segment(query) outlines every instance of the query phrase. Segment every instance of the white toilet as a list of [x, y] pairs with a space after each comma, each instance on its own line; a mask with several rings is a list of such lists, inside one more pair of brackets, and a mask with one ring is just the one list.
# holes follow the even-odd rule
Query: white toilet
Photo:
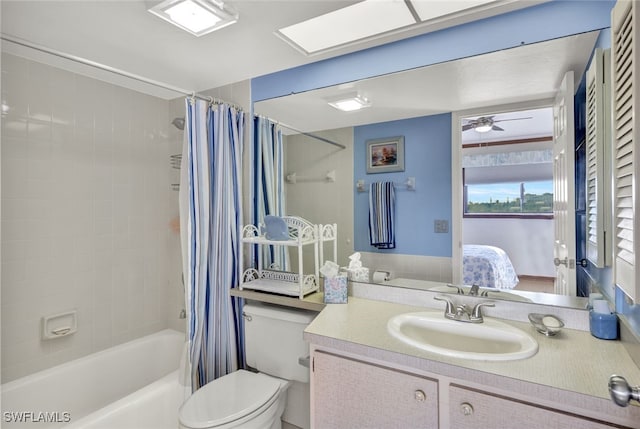
[[179, 427], [183, 429], [201, 429], [205, 428], [226, 429], [234, 428], [253, 429], [281, 429], [281, 417], [285, 408], [290, 381], [298, 381], [306, 384], [309, 380], [309, 369], [299, 364], [299, 358], [306, 358], [309, 354], [308, 345], [303, 339], [303, 331], [317, 314], [313, 312], [253, 303], [244, 305], [245, 331], [245, 344], [247, 365], [259, 371], [258, 373], [240, 370], [224, 376], [205, 385], [184, 402], [179, 411]]

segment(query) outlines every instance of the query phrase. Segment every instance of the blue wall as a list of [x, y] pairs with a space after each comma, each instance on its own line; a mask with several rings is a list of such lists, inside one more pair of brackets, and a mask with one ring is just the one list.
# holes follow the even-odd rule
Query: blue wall
[[[434, 233], [434, 220], [441, 219], [451, 222], [451, 125], [451, 114], [442, 114], [354, 127], [354, 183], [362, 179], [367, 185], [375, 181], [386, 181], [403, 182], [409, 177], [416, 177], [416, 191], [409, 191], [400, 186], [396, 186], [396, 248], [392, 250], [380, 250], [370, 245], [368, 225], [369, 201], [369, 193], [354, 191], [354, 249], [360, 251], [451, 257], [452, 235], [449, 227], [449, 233]], [[366, 174], [366, 140], [404, 135], [405, 147], [405, 172]]]

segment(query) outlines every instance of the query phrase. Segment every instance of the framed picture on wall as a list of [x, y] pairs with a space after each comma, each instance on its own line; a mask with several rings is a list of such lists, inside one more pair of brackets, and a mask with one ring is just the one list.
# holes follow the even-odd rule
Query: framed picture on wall
[[374, 139], [366, 141], [366, 170], [368, 174], [375, 173], [397, 172], [404, 171], [405, 167], [404, 160], [404, 136], [397, 136], [386, 138]]

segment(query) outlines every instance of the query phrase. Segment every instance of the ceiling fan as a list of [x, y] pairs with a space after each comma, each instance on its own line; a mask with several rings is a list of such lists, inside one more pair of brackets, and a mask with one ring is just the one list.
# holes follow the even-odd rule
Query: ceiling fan
[[481, 117], [471, 120], [467, 123], [462, 126], [462, 131], [466, 131], [472, 129], [479, 133], [487, 132], [492, 130], [497, 131], [504, 131], [504, 129], [494, 124], [498, 122], [531, 119], [533, 117], [528, 117], [505, 119], [494, 119], [495, 115], [491, 116]]

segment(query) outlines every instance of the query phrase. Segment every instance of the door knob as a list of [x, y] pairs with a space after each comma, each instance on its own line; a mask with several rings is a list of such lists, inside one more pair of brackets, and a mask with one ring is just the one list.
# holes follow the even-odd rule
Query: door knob
[[554, 257], [554, 264], [556, 267], [562, 264], [566, 266], [568, 263], [568, 258], [565, 258], [562, 260], [556, 257], [555, 259]]
[[609, 380], [608, 386], [610, 395], [613, 402], [622, 407], [626, 407], [632, 399], [633, 400], [640, 402], [640, 386], [630, 386], [624, 377], [616, 375], [612, 375]]

